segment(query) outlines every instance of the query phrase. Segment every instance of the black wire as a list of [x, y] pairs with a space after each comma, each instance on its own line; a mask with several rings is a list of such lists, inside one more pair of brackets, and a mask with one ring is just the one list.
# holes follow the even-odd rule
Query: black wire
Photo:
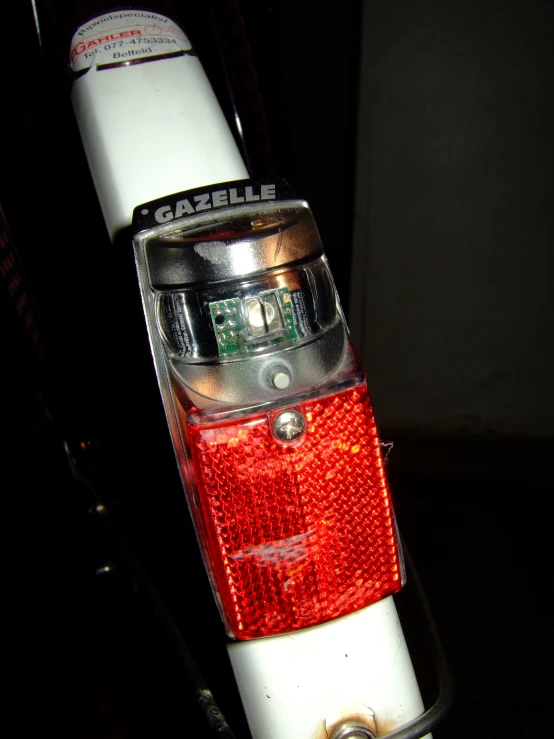
[[249, 154], [248, 148], [244, 134], [244, 130], [231, 81], [226, 57], [218, 25], [215, 20], [212, 4], [210, 2], [210, 11], [212, 18], [212, 22], [215, 34], [216, 42], [226, 87], [230, 102], [233, 116], [232, 127], [239, 141], [242, 153], [250, 178], [254, 176]]
[[380, 736], [379, 739], [418, 739], [428, 733], [443, 719], [453, 703], [454, 697], [454, 685], [444, 650], [441, 643], [437, 627], [432, 614], [431, 608], [408, 548], [403, 538], [402, 543], [405, 560], [411, 581], [415, 587], [415, 591], [428, 629], [433, 660], [436, 668], [439, 688], [438, 696], [434, 704], [420, 716], [399, 728]]

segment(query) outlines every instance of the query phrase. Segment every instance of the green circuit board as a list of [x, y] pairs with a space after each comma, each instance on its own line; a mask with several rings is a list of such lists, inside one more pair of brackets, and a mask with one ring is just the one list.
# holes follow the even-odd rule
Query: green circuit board
[[297, 339], [297, 334], [290, 292], [287, 287], [264, 291], [248, 297], [230, 297], [208, 303], [220, 357], [248, 353], [262, 346]]

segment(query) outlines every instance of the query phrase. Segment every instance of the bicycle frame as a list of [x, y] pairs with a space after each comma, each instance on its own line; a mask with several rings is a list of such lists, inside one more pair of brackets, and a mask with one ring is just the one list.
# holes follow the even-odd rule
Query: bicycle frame
[[[71, 47], [72, 103], [109, 235], [121, 245], [121, 234], [129, 232], [134, 210], [141, 204], [192, 189], [248, 179], [249, 174], [214, 93], [184, 32], [168, 17], [147, 11], [128, 9], [94, 17], [77, 29]], [[392, 595], [353, 613], [313, 627], [276, 636], [229, 642], [228, 651], [253, 737], [257, 739], [357, 738], [376, 735], [422, 736], [430, 725], [413, 723], [425, 709]], [[147, 152], [155, 140], [165, 154], [165, 161], [144, 176], [142, 153]], [[151, 39], [139, 48], [128, 43], [134, 38]]]

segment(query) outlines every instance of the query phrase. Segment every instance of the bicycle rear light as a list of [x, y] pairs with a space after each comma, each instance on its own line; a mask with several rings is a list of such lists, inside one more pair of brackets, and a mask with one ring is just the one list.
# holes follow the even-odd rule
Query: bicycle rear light
[[175, 450], [204, 559], [228, 634], [240, 640], [273, 635], [311, 626], [349, 613], [399, 590], [404, 580], [403, 562], [382, 457], [362, 367], [353, 349], [313, 217], [306, 202], [292, 197], [284, 185], [263, 185], [240, 181], [221, 184], [209, 191], [190, 191], [146, 204], [135, 209], [135, 253], [150, 340]]

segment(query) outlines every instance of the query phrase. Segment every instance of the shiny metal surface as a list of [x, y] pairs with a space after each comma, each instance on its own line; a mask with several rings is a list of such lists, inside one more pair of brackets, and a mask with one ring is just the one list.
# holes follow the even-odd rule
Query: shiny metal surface
[[[258, 405], [301, 395], [357, 372], [359, 368], [341, 317], [337, 316], [336, 322], [329, 330], [318, 335], [313, 341], [278, 351], [231, 362], [203, 363], [191, 364], [178, 359], [171, 359], [168, 363], [177, 382], [173, 384], [174, 389], [182, 388], [184, 404], [189, 399], [200, 413], [217, 410], [225, 411], [235, 408], [250, 408]], [[277, 372], [287, 373], [291, 379], [286, 391], [276, 388], [272, 379]]]
[[278, 414], [273, 423], [272, 431], [275, 436], [282, 441], [290, 441], [297, 440], [304, 432], [306, 428], [306, 422], [304, 417], [300, 412], [292, 410], [287, 410]]
[[235, 207], [200, 216], [193, 216], [149, 232], [144, 239], [144, 244], [149, 280], [152, 286], [160, 290], [201, 283], [211, 283], [263, 272], [285, 265], [320, 256], [323, 250], [318, 230], [310, 210], [304, 201], [287, 201]]
[[348, 721], [335, 728], [329, 739], [375, 739], [375, 734], [367, 727], [356, 721]]

